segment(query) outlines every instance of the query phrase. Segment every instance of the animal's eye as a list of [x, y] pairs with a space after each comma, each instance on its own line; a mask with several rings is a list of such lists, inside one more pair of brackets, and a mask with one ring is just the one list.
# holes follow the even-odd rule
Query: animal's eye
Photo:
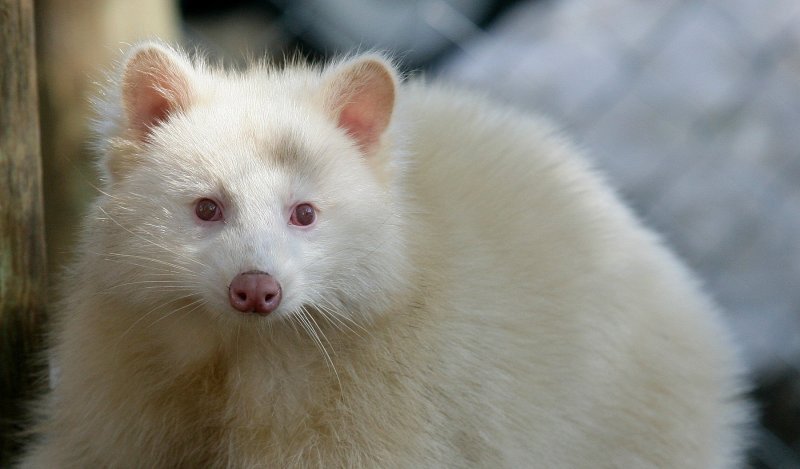
[[219, 204], [214, 200], [207, 198], [202, 198], [195, 202], [195, 214], [200, 220], [207, 221], [217, 221], [222, 220], [222, 210]]
[[314, 223], [316, 216], [315, 208], [307, 203], [302, 203], [295, 206], [290, 217], [290, 223], [299, 226], [308, 226]]

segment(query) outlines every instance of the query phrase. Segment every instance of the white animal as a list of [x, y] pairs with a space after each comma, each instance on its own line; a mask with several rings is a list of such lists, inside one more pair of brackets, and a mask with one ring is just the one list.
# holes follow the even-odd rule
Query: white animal
[[104, 188], [86, 220], [76, 259], [63, 284], [64, 301], [56, 312], [51, 355], [62, 377], [42, 405], [38, 436], [22, 461], [22, 467], [356, 467], [727, 468], [741, 463], [747, 406], [741, 396], [740, 367], [718, 313], [683, 266], [632, 215], [578, 153], [541, 120], [459, 90], [413, 82], [402, 85], [391, 63], [377, 55], [359, 55], [321, 69], [295, 64], [282, 70], [260, 65], [243, 72], [218, 71], [160, 43], [132, 47], [101, 103], [100, 134]]

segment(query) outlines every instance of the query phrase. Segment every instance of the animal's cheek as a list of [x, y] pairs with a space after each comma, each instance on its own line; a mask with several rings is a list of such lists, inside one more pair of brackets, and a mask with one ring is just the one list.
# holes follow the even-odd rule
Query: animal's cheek
[[221, 312], [232, 312], [235, 310], [231, 307], [229, 298], [231, 278], [226, 275], [221, 275], [217, 274], [207, 280], [200, 294], [203, 299], [208, 305], [208, 309], [218, 314]]
[[306, 303], [307, 294], [310, 288], [305, 270], [303, 268], [304, 263], [302, 257], [288, 257], [279, 262], [275, 262], [274, 275], [281, 285], [283, 297], [281, 310], [294, 310]]

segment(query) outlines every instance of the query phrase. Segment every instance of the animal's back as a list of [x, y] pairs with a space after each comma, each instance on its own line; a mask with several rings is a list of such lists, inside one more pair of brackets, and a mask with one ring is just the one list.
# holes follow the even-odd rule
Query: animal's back
[[535, 459], [545, 466], [594, 467], [730, 467], [741, 458], [742, 432], [748, 413], [741, 399], [740, 368], [716, 308], [697, 287], [695, 280], [651, 232], [643, 228], [581, 156], [544, 121], [458, 90], [411, 84], [399, 113], [411, 123], [410, 197], [418, 203], [423, 232], [432, 234], [418, 250], [427, 306], [446, 317], [430, 338], [442, 342], [442, 354], [474, 358], [473, 367], [452, 371], [458, 376], [442, 378], [475, 411], [477, 431], [504, 448], [504, 461], [513, 467]]

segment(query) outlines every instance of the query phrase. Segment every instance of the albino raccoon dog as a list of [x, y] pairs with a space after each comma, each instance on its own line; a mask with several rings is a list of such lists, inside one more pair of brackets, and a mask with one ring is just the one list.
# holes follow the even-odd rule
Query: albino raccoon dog
[[280, 70], [259, 66], [237, 73], [211, 69], [162, 44], [146, 43], [130, 50], [102, 105], [102, 164], [105, 186], [88, 217], [55, 326], [51, 357], [62, 374], [41, 408], [38, 436], [21, 463], [26, 467], [368, 467], [391, 468], [462, 467], [723, 468], [740, 463], [745, 406], [739, 397], [738, 366], [716, 310], [681, 264], [631, 214], [579, 155], [540, 121], [462, 92], [418, 83], [401, 84], [391, 64], [377, 55], [358, 56], [320, 69], [296, 65]]

